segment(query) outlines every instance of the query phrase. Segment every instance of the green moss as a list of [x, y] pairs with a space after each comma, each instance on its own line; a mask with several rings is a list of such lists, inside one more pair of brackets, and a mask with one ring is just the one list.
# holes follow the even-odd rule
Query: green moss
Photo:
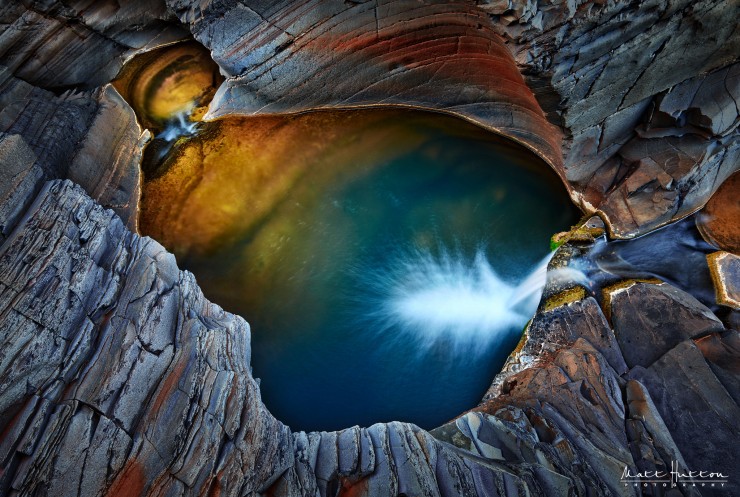
[[586, 292], [584, 288], [580, 286], [576, 286], [562, 291], [548, 298], [545, 303], [544, 310], [549, 311], [561, 306], [578, 301], [583, 300], [586, 296]]

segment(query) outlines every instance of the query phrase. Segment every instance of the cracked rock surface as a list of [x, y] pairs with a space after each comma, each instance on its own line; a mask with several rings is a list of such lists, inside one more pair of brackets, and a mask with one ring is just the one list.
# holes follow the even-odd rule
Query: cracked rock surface
[[[740, 388], [738, 313], [731, 300], [710, 302], [699, 292], [653, 277], [618, 278], [592, 263], [587, 284], [566, 271], [586, 262], [608, 235], [631, 238], [697, 211], [738, 165], [738, 66], [737, 5], [731, 2], [478, 2], [327, 2], [172, 2], [44, 2], [4, 3], [0, 14], [0, 262], [0, 495], [107, 496], [311, 496], [730, 495], [739, 491], [737, 425]], [[584, 212], [601, 214], [571, 233], [553, 258], [543, 300], [524, 337], [478, 407], [430, 432], [399, 421], [321, 433], [293, 432], [268, 413], [251, 372], [249, 324], [205, 300], [196, 282], [157, 241], [136, 234], [141, 152], [149, 136], [110, 83], [126, 57], [181, 38], [188, 31], [209, 49], [227, 77], [210, 109], [213, 116], [228, 113], [290, 112], [325, 106], [403, 103], [460, 113], [528, 144], [556, 168]], [[643, 488], [623, 484], [622, 471], [670, 471], [674, 465], [729, 474], [726, 487]], [[675, 259], [676, 273], [694, 272], [697, 260], [708, 260], [718, 294], [737, 295], [737, 253], [708, 254], [684, 235], [676, 236], [688, 256]], [[646, 244], [647, 262], [660, 259], [666, 245]], [[307, 70], [319, 67], [324, 75], [309, 79]]]
[[724, 180], [739, 167], [740, 141], [738, 105], [740, 98], [740, 29], [735, 21], [740, 11], [737, 3], [720, 0], [692, 1], [600, 2], [548, 0], [523, 2], [490, 0], [478, 2], [493, 16], [497, 30], [507, 41], [518, 64], [549, 118], [564, 130], [564, 175], [577, 203], [588, 213], [598, 212], [607, 222], [612, 235], [626, 238], [641, 234], [691, 213], [702, 207]]

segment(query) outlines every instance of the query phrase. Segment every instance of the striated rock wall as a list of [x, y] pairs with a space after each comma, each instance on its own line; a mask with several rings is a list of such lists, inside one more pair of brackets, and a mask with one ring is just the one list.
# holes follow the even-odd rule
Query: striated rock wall
[[[136, 230], [140, 192], [140, 165], [143, 148], [150, 136], [149, 132], [141, 129], [131, 108], [110, 85], [84, 92], [67, 91], [59, 95], [31, 85], [11, 75], [7, 67], [0, 66], [0, 138], [9, 152], [12, 148], [24, 156], [24, 169], [33, 169], [34, 191], [38, 191], [45, 180], [56, 178], [70, 178], [82, 185], [103, 205], [114, 209], [130, 229]], [[21, 164], [8, 158], [8, 163], [18, 169]], [[7, 236], [7, 229], [1, 234]]]
[[107, 83], [115, 77], [126, 59], [136, 53], [186, 38], [187, 32], [172, 22], [173, 17], [162, 1], [130, 0], [123, 2], [112, 0], [82, 0], [42, 2], [1, 2], [0, 7], [0, 23], [3, 27], [0, 43], [0, 58], [13, 74], [31, 84], [45, 89], [92, 88]]
[[283, 1], [266, 3], [214, 2], [205, 4], [174, 0], [167, 3], [191, 30], [195, 39], [210, 49], [214, 59], [229, 77], [216, 94], [206, 120], [236, 114], [246, 115], [297, 112], [313, 109], [325, 109], [400, 106], [432, 110], [456, 115], [513, 139], [532, 149], [554, 166], [561, 165], [560, 132], [547, 121], [487, 16], [467, 1], [421, 2], [414, 0], [383, 0], [376, 2], [346, 2], [337, 0]]
[[[540, 311], [529, 327], [527, 343], [516, 359], [534, 356], [529, 366], [508, 375], [482, 406], [431, 434], [399, 422], [327, 433], [292, 433], [266, 411], [249, 368], [249, 330], [244, 321], [205, 301], [191, 274], [178, 271], [173, 257], [152, 240], [129, 233], [112, 212], [103, 209], [71, 182], [48, 182], [0, 250], [0, 314], [5, 324], [0, 360], [0, 421], [3, 425], [0, 487], [6, 494], [33, 492], [39, 495], [203, 495], [218, 488], [219, 495], [517, 495], [526, 491], [539, 495], [635, 495], [618, 480], [625, 466], [642, 470], [667, 470], [672, 462], [732, 473], [737, 447], [727, 435], [737, 414], [737, 332], [725, 330], [721, 322], [694, 298], [664, 283], [633, 283], [608, 290], [611, 325], [592, 297]], [[670, 316], [676, 321], [650, 321], [650, 316]], [[687, 411], [701, 413], [700, 418], [680, 416]]]
[[129, 233], [112, 211], [103, 209], [70, 181], [47, 183], [0, 252], [0, 297], [4, 327], [0, 357], [0, 421], [3, 427], [0, 486], [2, 495], [33, 493], [37, 495], [156, 495], [175, 492], [197, 495], [215, 485], [225, 486], [224, 495], [244, 495], [259, 489], [287, 468], [293, 457], [289, 431], [267, 413], [250, 372], [249, 328], [246, 322], [205, 301], [191, 274], [179, 271], [172, 256], [153, 240]]
[[587, 212], [602, 215], [614, 237], [633, 237], [687, 215], [702, 207], [724, 179], [739, 168], [740, 142], [738, 104], [740, 97], [740, 32], [736, 21], [740, 8], [736, 2], [721, 0], [702, 1], [590, 2], [481, 0], [480, 6], [491, 14], [498, 32], [503, 36], [549, 119], [560, 125], [566, 136], [564, 147], [564, 174], [578, 204]]

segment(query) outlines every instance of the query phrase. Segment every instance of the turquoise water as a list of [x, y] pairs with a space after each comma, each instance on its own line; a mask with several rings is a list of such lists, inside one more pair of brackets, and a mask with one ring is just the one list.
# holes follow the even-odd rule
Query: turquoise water
[[207, 257], [184, 262], [195, 273], [207, 296], [249, 320], [252, 330], [252, 365], [268, 409], [295, 430], [332, 430], [393, 420], [409, 421], [429, 430], [477, 404], [519, 339], [523, 328], [534, 309], [531, 304], [515, 303], [516, 287], [548, 256], [550, 235], [568, 229], [579, 217], [559, 181], [546, 165], [519, 147], [478, 131], [467, 135], [446, 132], [441, 125], [420, 126], [415, 121], [413, 134], [424, 137], [414, 146], [367, 165], [358, 160], [355, 170], [335, 182], [327, 182], [325, 172], [309, 170], [294, 191], [259, 227]]

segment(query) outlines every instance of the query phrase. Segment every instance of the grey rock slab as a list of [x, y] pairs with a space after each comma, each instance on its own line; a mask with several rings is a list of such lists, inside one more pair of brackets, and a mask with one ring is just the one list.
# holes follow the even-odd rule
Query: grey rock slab
[[723, 329], [723, 324], [711, 311], [692, 296], [666, 283], [659, 284], [638, 282], [633, 282], [606, 289], [605, 293], [617, 341], [628, 366], [640, 366], [647, 367], [679, 343], [687, 339]]
[[114, 210], [132, 231], [136, 231], [141, 178], [140, 165], [144, 146], [151, 136], [149, 132], [140, 128], [133, 110], [123, 99], [111, 85], [106, 85], [100, 92], [98, 110], [90, 125], [90, 130], [81, 145], [67, 171], [67, 178], [85, 187], [86, 191], [101, 204]]
[[717, 378], [737, 404], [740, 405], [740, 333], [734, 329], [708, 335], [695, 340], [696, 345], [704, 356], [709, 366]]
[[727, 475], [733, 475], [740, 452], [735, 439], [737, 432], [736, 422], [740, 413], [740, 408], [714, 374], [701, 352], [692, 340], [684, 340], [647, 368], [635, 367], [629, 374], [629, 378], [639, 381], [649, 393], [676, 445], [683, 456], [688, 469], [721, 472]]
[[737, 56], [740, 45], [736, 20], [740, 11], [735, 3], [720, 0], [620, 2], [526, 2], [501, 12], [500, 8], [491, 10], [495, 28], [507, 40], [515, 58], [551, 121], [563, 129], [565, 137], [563, 172], [573, 199], [587, 213], [600, 213], [607, 222], [610, 233], [616, 238], [631, 238], [688, 215], [703, 206], [725, 177], [738, 168], [737, 139]]
[[[2, 374], [4, 412], [25, 425], [12, 424], [15, 442], [6, 442], [2, 488], [46, 494], [68, 479], [84, 489], [106, 489], [114, 493], [123, 488], [138, 488], [140, 493], [154, 492], [154, 484], [189, 495], [211, 487], [218, 468], [224, 496], [259, 490], [272, 483], [293, 464], [290, 431], [271, 417], [260, 400], [257, 386], [249, 373], [249, 336], [246, 322], [205, 301], [192, 276], [178, 270], [173, 260], [158, 243], [127, 232], [119, 218], [102, 208], [70, 181], [50, 181], [0, 249], [4, 324], [14, 315], [32, 338], [28, 341], [11, 333], [4, 336], [17, 348]], [[120, 443], [120, 450], [105, 444]], [[63, 489], [75, 493], [74, 486]]]

